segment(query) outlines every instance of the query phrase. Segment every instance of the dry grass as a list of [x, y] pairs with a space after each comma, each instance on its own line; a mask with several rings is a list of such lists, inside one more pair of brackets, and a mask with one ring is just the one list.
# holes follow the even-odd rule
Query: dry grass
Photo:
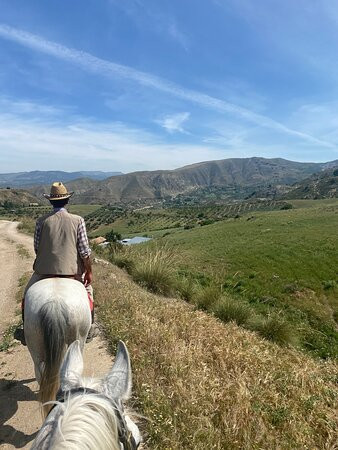
[[233, 323], [225, 324], [182, 301], [160, 298], [143, 290], [131, 281], [126, 274], [114, 266], [102, 267], [96, 266], [96, 296], [99, 314], [109, 341], [114, 346], [118, 339], [124, 339], [128, 346], [132, 362], [134, 382], [135, 406], [139, 412], [149, 418], [147, 426], [147, 445], [153, 449], [310, 449], [314, 448], [333, 449], [336, 443], [335, 400], [337, 392], [333, 380], [336, 367], [332, 362], [315, 361], [293, 350], [283, 348], [259, 338], [256, 334], [238, 327]]

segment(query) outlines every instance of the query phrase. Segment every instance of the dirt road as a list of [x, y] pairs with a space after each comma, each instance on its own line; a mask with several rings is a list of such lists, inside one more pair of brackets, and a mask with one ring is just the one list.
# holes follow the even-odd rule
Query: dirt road
[[[36, 400], [37, 385], [34, 376], [33, 365], [27, 348], [19, 344], [11, 348], [6, 352], [0, 352], [0, 449], [30, 448], [31, 442], [42, 423], [38, 404]], [[0, 338], [9, 325], [18, 321], [18, 305], [15, 298], [18, 287], [19, 278], [24, 274], [31, 271], [33, 260], [33, 239], [17, 231], [17, 223], [5, 221], [0, 221], [0, 271], [2, 283], [0, 299]], [[85, 376], [99, 376], [106, 373], [112, 364], [112, 359], [105, 349], [105, 342], [97, 336], [91, 343], [86, 345], [84, 357], [85, 363]]]

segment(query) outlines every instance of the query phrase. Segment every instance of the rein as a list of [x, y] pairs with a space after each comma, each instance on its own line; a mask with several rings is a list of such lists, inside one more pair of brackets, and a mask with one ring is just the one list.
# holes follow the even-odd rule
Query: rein
[[[125, 420], [123, 414], [123, 410], [121, 413], [119, 406], [116, 401], [109, 398], [96, 390], [89, 388], [82, 387], [79, 387], [64, 391], [59, 390], [56, 396], [56, 401], [60, 403], [64, 403], [68, 393], [68, 396], [80, 394], [88, 394], [101, 396], [109, 401], [113, 407], [117, 416], [119, 423], [118, 430], [118, 434], [119, 440], [122, 445], [124, 450], [134, 450], [138, 448], [134, 438], [131, 432], [128, 428]], [[57, 405], [57, 403], [55, 403], [49, 412], [50, 413]]]

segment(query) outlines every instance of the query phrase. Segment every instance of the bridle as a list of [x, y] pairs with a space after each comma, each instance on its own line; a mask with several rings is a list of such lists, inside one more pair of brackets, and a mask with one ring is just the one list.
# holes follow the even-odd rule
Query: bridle
[[[135, 450], [140, 446], [136, 442], [131, 432], [128, 428], [123, 412], [123, 406], [120, 402], [110, 398], [102, 393], [96, 390], [90, 388], [82, 387], [78, 387], [63, 391], [61, 388], [56, 395], [56, 401], [59, 403], [64, 403], [67, 397], [74, 395], [81, 394], [87, 394], [99, 396], [109, 401], [113, 407], [117, 417], [119, 425], [118, 426], [118, 434], [119, 440], [123, 447], [123, 450]], [[57, 403], [55, 403], [49, 412], [50, 413], [57, 405]]]

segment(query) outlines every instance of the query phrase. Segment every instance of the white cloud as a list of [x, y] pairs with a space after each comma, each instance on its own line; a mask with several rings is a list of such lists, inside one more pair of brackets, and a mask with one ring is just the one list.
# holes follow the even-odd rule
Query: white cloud
[[187, 121], [189, 119], [190, 113], [188, 112], [184, 112], [175, 114], [171, 115], [168, 115], [161, 119], [156, 120], [156, 124], [157, 123], [167, 130], [167, 131], [171, 133], [176, 132], [186, 133], [186, 132], [183, 127], [183, 123]]
[[32, 49], [78, 65], [87, 71], [93, 72], [109, 78], [118, 77], [136, 82], [140, 84], [166, 93], [220, 113], [226, 113], [251, 123], [289, 135], [312, 144], [327, 148], [337, 148], [334, 144], [325, 140], [319, 139], [309, 134], [288, 127], [281, 123], [270, 118], [221, 99], [207, 95], [197, 91], [183, 88], [178, 85], [148, 73], [135, 70], [134, 68], [98, 58], [88, 53], [69, 48], [51, 41], [46, 40], [36, 35], [2, 24], [0, 24], [0, 37], [13, 41]]
[[84, 119], [76, 119], [61, 123], [50, 118], [37, 117], [30, 119], [26, 116], [0, 113], [0, 165], [2, 172], [8, 171], [33, 170], [38, 167], [42, 170], [50, 169], [77, 170], [93, 169], [102, 170], [119, 170], [126, 172], [137, 170], [171, 169], [202, 160], [220, 159], [232, 156], [223, 150], [207, 145], [168, 145], [159, 138], [149, 133], [136, 129], [127, 127], [123, 124], [114, 122], [101, 124]]
[[46, 116], [53, 116], [57, 115], [64, 114], [65, 111], [55, 107], [55, 106], [37, 103], [27, 100], [14, 101], [6, 97], [0, 97], [0, 110], [8, 114], [28, 115], [37, 114], [42, 114]]

